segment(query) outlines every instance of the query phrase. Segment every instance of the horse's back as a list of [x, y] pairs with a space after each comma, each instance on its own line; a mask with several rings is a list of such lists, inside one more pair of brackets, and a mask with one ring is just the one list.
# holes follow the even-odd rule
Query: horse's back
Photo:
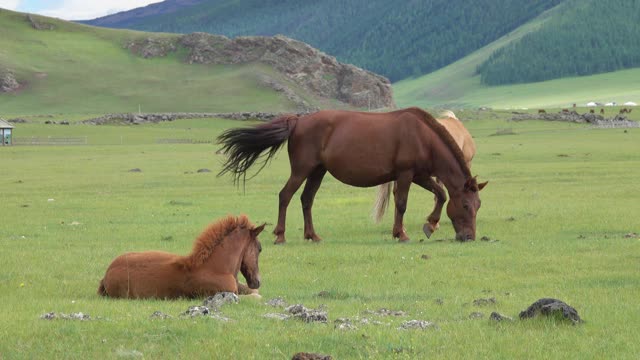
[[386, 113], [372, 113], [332, 110], [326, 110], [304, 116], [297, 121], [296, 127], [289, 141], [289, 153], [293, 166], [310, 166], [323, 165], [334, 177], [343, 182], [355, 186], [373, 186], [392, 180], [399, 169], [412, 167], [416, 162], [416, 157], [425, 156], [421, 137], [423, 133], [419, 130], [423, 128], [422, 120], [412, 111], [397, 111]]
[[470, 133], [459, 119], [450, 116], [443, 118], [439, 118], [438, 120], [447, 130], [451, 135], [462, 151], [466, 162], [469, 166], [476, 152], [476, 145]]
[[169, 289], [166, 284], [181, 283], [182, 274], [183, 270], [180, 261], [182, 257], [174, 254], [160, 251], [148, 251], [146, 252], [132, 252], [118, 256], [109, 266], [99, 286], [98, 293], [112, 297], [139, 298], [151, 297], [164, 298], [171, 298], [176, 289]]

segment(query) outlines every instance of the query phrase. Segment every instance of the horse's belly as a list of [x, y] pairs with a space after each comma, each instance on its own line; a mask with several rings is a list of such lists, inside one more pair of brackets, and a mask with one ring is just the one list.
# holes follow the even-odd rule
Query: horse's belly
[[360, 187], [369, 187], [379, 185], [394, 180], [394, 176], [389, 170], [378, 167], [370, 167], [355, 166], [351, 167], [327, 167], [328, 172], [335, 178], [343, 183], [353, 186]]

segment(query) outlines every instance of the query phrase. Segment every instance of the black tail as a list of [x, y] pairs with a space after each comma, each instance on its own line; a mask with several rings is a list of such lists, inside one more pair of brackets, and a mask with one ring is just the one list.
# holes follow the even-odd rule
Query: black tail
[[[241, 178], [246, 182], [246, 172], [259, 158], [263, 158], [262, 165], [258, 170], [254, 176], [258, 174], [288, 139], [296, 124], [298, 117], [294, 115], [286, 115], [277, 118], [267, 123], [261, 124], [254, 127], [229, 129], [225, 131], [217, 138], [218, 143], [222, 145], [222, 153], [228, 156], [224, 164], [222, 169], [218, 174], [219, 177], [228, 172], [233, 174], [235, 185], [239, 182]], [[267, 149], [267, 153], [263, 154]]]

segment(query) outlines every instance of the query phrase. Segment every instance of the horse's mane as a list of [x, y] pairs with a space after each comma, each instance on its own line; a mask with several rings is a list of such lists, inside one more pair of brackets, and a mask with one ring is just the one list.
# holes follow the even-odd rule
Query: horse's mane
[[251, 227], [252, 226], [247, 217], [244, 215], [237, 217], [230, 215], [211, 224], [198, 236], [194, 242], [191, 254], [187, 256], [183, 259], [183, 264], [188, 267], [196, 267], [202, 265], [211, 255], [216, 246], [230, 233], [238, 227], [243, 228]]
[[[429, 113], [417, 107], [412, 107], [400, 111], [410, 112], [419, 116], [425, 123], [428, 126], [442, 139], [446, 146], [450, 149], [466, 177], [468, 178], [472, 177], [470, 170], [465, 162], [464, 155], [462, 151], [446, 128], [442, 125]], [[455, 118], [456, 118], [452, 111], [442, 113], [447, 117], [449, 112]]]

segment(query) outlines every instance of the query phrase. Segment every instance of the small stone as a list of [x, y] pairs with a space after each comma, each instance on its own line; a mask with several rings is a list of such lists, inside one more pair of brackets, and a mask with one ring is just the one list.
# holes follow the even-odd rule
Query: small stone
[[429, 328], [436, 328], [437, 330], [438, 326], [435, 323], [423, 320], [410, 320], [401, 324], [401, 326], [397, 329], [399, 330], [414, 329], [421, 329], [423, 330]]
[[497, 312], [492, 312], [489, 318], [491, 320], [499, 322], [504, 321], [513, 321], [513, 319], [512, 318], [501, 314]]

